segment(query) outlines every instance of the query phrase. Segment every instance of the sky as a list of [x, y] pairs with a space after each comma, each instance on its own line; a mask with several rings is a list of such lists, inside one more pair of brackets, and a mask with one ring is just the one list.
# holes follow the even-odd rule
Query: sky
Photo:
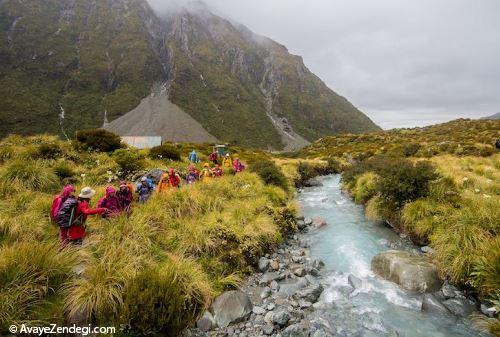
[[[500, 0], [205, 0], [209, 7], [218, 14], [243, 24], [258, 34], [269, 37], [286, 46], [291, 53], [302, 56], [307, 67], [326, 82], [331, 89], [344, 96], [379, 125], [384, 128], [423, 126], [460, 118], [478, 118], [500, 112]], [[155, 8], [161, 8], [173, 0], [150, 0]]]

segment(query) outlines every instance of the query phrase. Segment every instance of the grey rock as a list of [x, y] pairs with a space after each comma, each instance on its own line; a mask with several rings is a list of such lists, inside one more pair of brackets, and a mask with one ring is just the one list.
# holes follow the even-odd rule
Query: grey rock
[[321, 329], [316, 331], [310, 336], [313, 337], [329, 337], [333, 336], [332, 334], [325, 331]]
[[307, 227], [306, 223], [302, 220], [298, 220], [300, 221], [297, 221], [297, 227], [299, 230], [303, 230], [307, 228]]
[[355, 276], [351, 274], [348, 277], [348, 281], [349, 285], [353, 287], [355, 289], [359, 289], [361, 288], [363, 284], [362, 280]]
[[279, 270], [279, 262], [275, 260], [272, 260], [270, 263], [270, 268], [275, 271]]
[[451, 298], [441, 303], [450, 311], [450, 312], [457, 316], [463, 317], [467, 317], [475, 311], [475, 307], [473, 302], [467, 299], [457, 298]]
[[270, 264], [270, 260], [264, 257], [261, 257], [258, 262], [258, 267], [259, 271], [264, 272], [268, 269]]
[[352, 286], [348, 285], [343, 285], [345, 286], [341, 286], [337, 288], [336, 288], [340, 293], [347, 297], [348, 296], [355, 290]]
[[275, 303], [272, 302], [268, 304], [266, 308], [268, 311], [269, 309], [269, 311], [274, 309], [275, 307]]
[[273, 311], [269, 311], [264, 317], [264, 321], [267, 323], [272, 323], [273, 321], [274, 312]]
[[268, 335], [272, 335], [274, 331], [274, 326], [271, 324], [267, 324], [263, 326], [262, 329], [263, 334]]
[[318, 285], [312, 285], [296, 292], [294, 296], [299, 299], [303, 299], [312, 303], [316, 303], [317, 301], [324, 289], [322, 285], [320, 284], [316, 284]]
[[480, 311], [485, 315], [491, 318], [495, 316], [495, 308], [493, 307], [489, 308], [486, 304], [482, 303], [481, 303], [480, 307]]
[[212, 314], [210, 312], [206, 311], [205, 312], [202, 317], [198, 320], [196, 324], [197, 328], [204, 332], [209, 332], [212, 328], [216, 327], [216, 323], [214, 318]]
[[313, 260], [312, 264], [311, 264], [313, 268], [315, 268], [319, 270], [321, 270], [325, 265], [323, 261], [316, 259], [314, 260]]
[[260, 296], [263, 300], [264, 299], [270, 296], [271, 294], [271, 289], [269, 287], [265, 287], [261, 293]]
[[450, 284], [446, 283], [442, 286], [441, 292], [446, 299], [453, 298], [457, 297], [456, 296], [456, 292], [459, 290], [457, 288]]
[[316, 217], [314, 218], [313, 219], [313, 226], [317, 228], [321, 228], [327, 225], [327, 224], [326, 220], [320, 217]]
[[310, 284], [317, 284], [320, 282], [312, 275], [306, 275], [305, 278], [308, 282]]
[[448, 314], [451, 312], [432, 294], [424, 294], [422, 304], [421, 311], [426, 312], [438, 314]]
[[258, 306], [254, 306], [252, 310], [253, 313], [257, 315], [263, 315], [267, 313], [267, 311], [263, 308]]
[[274, 312], [272, 320], [274, 321], [272, 322], [280, 326], [285, 326], [288, 322], [290, 319], [290, 314], [285, 310], [279, 310]]
[[261, 284], [267, 284], [273, 281], [283, 280], [283, 276], [275, 272], [267, 272], [262, 276], [261, 280]]
[[311, 226], [313, 222], [314, 221], [310, 218], [305, 218], [304, 221], [307, 226]]
[[371, 263], [371, 267], [375, 274], [381, 277], [396, 283], [400, 285], [403, 289], [422, 293], [433, 292], [437, 290], [441, 287], [441, 281], [438, 275], [437, 268], [423, 257], [416, 256], [404, 251], [391, 250], [380, 253], [373, 258]]
[[311, 178], [303, 183], [304, 187], [318, 187], [323, 186], [323, 185], [318, 178]]
[[286, 337], [309, 337], [310, 334], [309, 327], [303, 324], [295, 324], [288, 326], [283, 332], [283, 336]]
[[211, 312], [213, 313], [215, 321], [219, 327], [226, 327], [231, 324], [245, 321], [250, 316], [253, 307], [249, 297], [245, 293], [238, 291], [228, 291], [217, 297], [211, 305]]
[[270, 284], [270, 286], [271, 290], [276, 291], [278, 291], [280, 287], [280, 286], [276, 281], [272, 281]]
[[426, 253], [433, 254], [434, 252], [434, 251], [431, 247], [427, 246], [424, 246], [420, 248], [420, 249], [422, 253]]

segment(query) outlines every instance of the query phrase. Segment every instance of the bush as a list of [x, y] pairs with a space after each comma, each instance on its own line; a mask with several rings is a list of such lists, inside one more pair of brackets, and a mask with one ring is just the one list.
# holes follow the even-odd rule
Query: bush
[[75, 176], [75, 172], [71, 166], [67, 163], [63, 161], [61, 161], [56, 164], [53, 168], [54, 173], [61, 179], [71, 178]]
[[378, 181], [377, 188], [383, 201], [392, 208], [400, 209], [408, 202], [424, 197], [428, 195], [430, 182], [438, 178], [435, 168], [428, 162], [420, 161], [414, 165], [408, 161], [400, 161], [399, 163], [390, 165], [382, 170], [381, 177]]
[[287, 180], [285, 176], [281, 170], [274, 162], [266, 158], [262, 158], [257, 161], [251, 164], [250, 168], [252, 172], [257, 173], [264, 183], [268, 185], [272, 185], [280, 187], [286, 191], [289, 189]]
[[61, 156], [62, 151], [59, 145], [55, 143], [45, 143], [43, 144], [42, 144], [37, 148], [36, 157], [43, 159], [54, 159], [60, 156]]
[[303, 182], [315, 177], [318, 175], [316, 168], [312, 165], [306, 162], [300, 162], [297, 168], [300, 177], [300, 181]]
[[419, 150], [421, 146], [419, 145], [421, 144], [414, 143], [410, 143], [412, 144], [408, 144], [403, 147], [403, 153], [405, 157], [410, 157], [416, 155]]
[[150, 158], [155, 159], [163, 159], [176, 161], [180, 161], [181, 159], [181, 155], [178, 149], [177, 149], [171, 145], [166, 144], [162, 144], [164, 145], [157, 146], [150, 149], [149, 154]]
[[354, 197], [356, 203], [364, 203], [373, 197], [376, 193], [376, 188], [377, 178], [378, 178], [376, 174], [368, 172], [360, 176], [357, 180], [354, 189], [353, 193]]
[[122, 172], [126, 174], [140, 170], [144, 168], [145, 164], [141, 155], [137, 152], [132, 150], [126, 149], [120, 149], [115, 151], [113, 155], [114, 159], [119, 166]]
[[89, 129], [76, 132], [76, 141], [78, 142], [77, 147], [86, 150], [93, 150], [103, 152], [112, 152], [123, 147], [123, 145], [119, 136], [113, 133], [103, 129]]
[[14, 184], [18, 184], [26, 189], [44, 192], [54, 192], [59, 186], [59, 180], [53, 171], [43, 166], [38, 162], [34, 161], [29, 161], [15, 160], [5, 167], [3, 171], [0, 175], [0, 180], [6, 183]]

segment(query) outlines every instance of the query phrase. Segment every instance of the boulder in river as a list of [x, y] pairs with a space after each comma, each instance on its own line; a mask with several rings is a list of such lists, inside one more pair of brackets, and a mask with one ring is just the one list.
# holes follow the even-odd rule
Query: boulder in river
[[210, 312], [206, 311], [202, 317], [197, 321], [196, 325], [201, 331], [206, 332], [210, 331], [210, 330], [216, 326], [216, 323], [214, 318]]
[[348, 277], [348, 281], [349, 285], [353, 287], [355, 289], [359, 289], [361, 288], [363, 284], [362, 280], [355, 276], [351, 274]]
[[424, 294], [422, 304], [421, 311], [426, 312], [438, 314], [449, 314], [450, 312], [438, 299], [437, 297], [432, 294]]
[[475, 311], [475, 305], [473, 302], [466, 298], [461, 298], [457, 297], [455, 298], [451, 298], [444, 301], [442, 303], [448, 310], [457, 316], [463, 317], [467, 317]]
[[303, 183], [304, 188], [305, 187], [318, 187], [323, 186], [323, 185], [319, 179], [320, 178], [312, 178], [307, 180]]
[[245, 293], [238, 291], [228, 291], [217, 297], [211, 305], [211, 309], [217, 326], [222, 327], [226, 327], [231, 324], [244, 321], [251, 315], [253, 306], [249, 298]]
[[318, 300], [324, 289], [322, 285], [320, 284], [315, 284], [317, 285], [312, 285], [305, 288], [296, 292], [294, 296], [298, 299], [302, 299], [308, 301], [312, 303], [316, 303]]
[[432, 292], [439, 290], [442, 283], [438, 275], [437, 268], [423, 257], [416, 256], [404, 251], [391, 250], [380, 253], [373, 258], [371, 263], [371, 267], [374, 273], [381, 277], [396, 283], [406, 290], [423, 293]]
[[312, 225], [317, 228], [321, 228], [327, 225], [327, 224], [326, 220], [320, 217], [314, 217], [312, 220]]
[[268, 269], [270, 264], [270, 260], [265, 257], [261, 257], [258, 262], [258, 267], [259, 271], [264, 272]]

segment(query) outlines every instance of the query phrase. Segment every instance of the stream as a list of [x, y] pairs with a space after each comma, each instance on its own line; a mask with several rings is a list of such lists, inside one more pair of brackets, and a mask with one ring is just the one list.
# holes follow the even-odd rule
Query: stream
[[[307, 235], [311, 245], [311, 257], [323, 260], [326, 266], [324, 275], [326, 286], [322, 296], [326, 304], [324, 308], [313, 313], [317, 320], [326, 320], [335, 331], [335, 335], [346, 336], [366, 336], [437, 337], [480, 336], [477, 330], [473, 329], [470, 321], [449, 316], [421, 312], [422, 294], [410, 294], [400, 289], [396, 284], [375, 277], [370, 268], [371, 260], [376, 254], [391, 248], [410, 251], [418, 249], [407, 241], [402, 239], [389, 228], [382, 224], [369, 221], [365, 219], [363, 207], [355, 204], [348, 195], [342, 193], [340, 185], [340, 175], [324, 177], [320, 180], [324, 186], [304, 189], [299, 195], [299, 201], [304, 216], [309, 217], [317, 216], [325, 219], [329, 225]], [[346, 291], [349, 273], [362, 280], [362, 287], [350, 294]]]

